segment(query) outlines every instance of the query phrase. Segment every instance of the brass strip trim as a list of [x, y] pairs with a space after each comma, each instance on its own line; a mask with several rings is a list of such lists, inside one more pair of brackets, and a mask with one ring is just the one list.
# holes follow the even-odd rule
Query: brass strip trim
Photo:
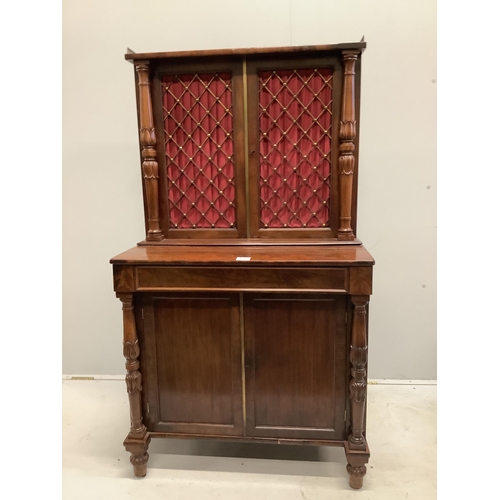
[[245, 368], [244, 340], [244, 316], [243, 297], [243, 293], [239, 293], [240, 305], [240, 332], [241, 354], [242, 388], [242, 404], [243, 426], [243, 436], [246, 436], [246, 391]]
[[249, 187], [249, 166], [248, 161], [249, 155], [248, 132], [248, 102], [247, 71], [247, 64], [246, 57], [243, 57], [243, 87], [244, 109], [244, 133], [245, 141], [244, 148], [245, 160], [244, 164], [245, 170], [245, 186], [246, 220], [246, 234], [247, 238], [250, 238], [250, 210]]

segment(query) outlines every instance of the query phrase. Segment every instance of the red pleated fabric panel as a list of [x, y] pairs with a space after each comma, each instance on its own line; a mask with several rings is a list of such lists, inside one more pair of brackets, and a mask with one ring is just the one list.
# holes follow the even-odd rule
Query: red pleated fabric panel
[[259, 98], [260, 116], [259, 120], [260, 132], [260, 193], [261, 205], [260, 228], [314, 228], [329, 226], [330, 200], [332, 113], [332, 69], [301, 69], [296, 70], [267, 71], [259, 72], [260, 89]]
[[235, 194], [233, 152], [234, 148], [233, 131], [231, 74], [227, 73], [213, 74], [170, 75], [162, 77], [164, 125], [170, 218], [170, 228], [228, 228], [235, 227]]

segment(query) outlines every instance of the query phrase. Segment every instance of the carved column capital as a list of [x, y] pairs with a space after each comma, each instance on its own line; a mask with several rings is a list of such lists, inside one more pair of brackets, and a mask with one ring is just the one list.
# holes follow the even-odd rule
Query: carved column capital
[[132, 360], [134, 360], [138, 358], [140, 353], [139, 346], [139, 342], [137, 338], [136, 340], [132, 341], [123, 342], [123, 354], [125, 358]]
[[138, 392], [142, 391], [142, 377], [139, 371], [131, 371], [133, 372], [127, 374], [126, 377], [127, 392], [130, 394], [135, 394], [133, 393]]
[[361, 347], [355, 347], [351, 346], [350, 356], [350, 360], [353, 368], [355, 370], [361, 369], [365, 367], [367, 363], [367, 350], [368, 350], [367, 346]]
[[359, 57], [360, 53], [359, 51], [355, 50], [346, 50], [342, 52], [342, 56], [344, 63], [344, 74], [348, 74], [354, 70], [354, 66]]
[[[350, 120], [348, 121], [340, 121], [340, 129], [339, 133], [340, 139], [346, 141], [353, 140], [356, 136], [356, 120]], [[347, 144], [345, 144], [343, 149], [347, 150], [350, 149]], [[354, 149], [351, 150], [354, 151]]]

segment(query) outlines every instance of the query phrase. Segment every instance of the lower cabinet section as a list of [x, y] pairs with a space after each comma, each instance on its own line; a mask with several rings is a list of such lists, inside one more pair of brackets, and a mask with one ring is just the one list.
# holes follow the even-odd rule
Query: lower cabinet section
[[186, 293], [166, 294], [142, 293], [136, 295], [136, 319], [141, 351], [141, 370], [143, 377], [143, 415], [148, 431], [184, 434], [255, 437], [339, 440], [346, 439], [347, 355], [347, 314], [346, 295], [332, 294]]

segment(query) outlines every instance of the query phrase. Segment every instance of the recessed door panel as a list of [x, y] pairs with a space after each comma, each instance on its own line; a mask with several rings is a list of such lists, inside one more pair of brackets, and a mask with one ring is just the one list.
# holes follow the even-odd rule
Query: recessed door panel
[[325, 439], [343, 439], [345, 432], [344, 412], [345, 408], [345, 366], [346, 336], [345, 317], [346, 305], [343, 295], [246, 295], [244, 313], [245, 319], [246, 414], [247, 434], [253, 436]]
[[197, 433], [231, 435], [242, 433], [241, 357], [238, 296], [214, 294], [185, 294], [156, 296], [146, 299], [145, 316], [145, 340], [148, 370], [147, 379], [148, 384], [149, 426], [152, 430], [168, 432]]

